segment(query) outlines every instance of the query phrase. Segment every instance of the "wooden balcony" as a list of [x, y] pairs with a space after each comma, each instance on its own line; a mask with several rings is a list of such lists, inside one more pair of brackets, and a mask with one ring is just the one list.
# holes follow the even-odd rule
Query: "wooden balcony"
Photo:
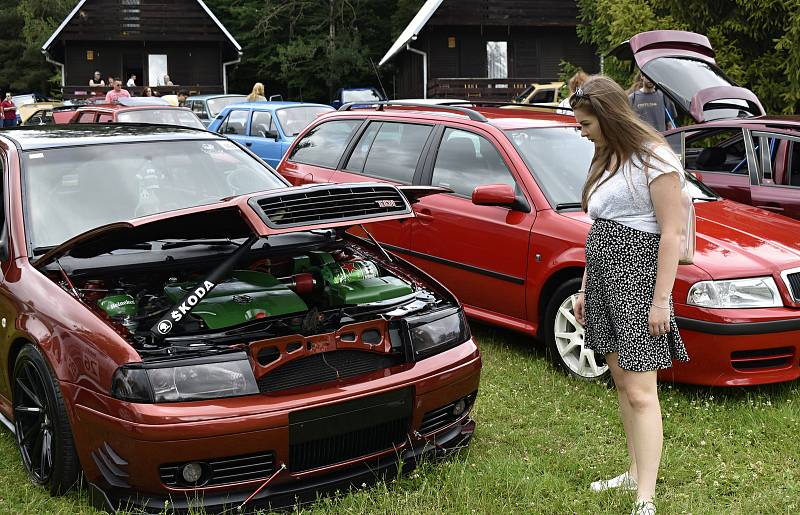
[[439, 78], [428, 81], [428, 98], [451, 98], [466, 99], [479, 98], [485, 100], [511, 100], [532, 84], [537, 83], [541, 84], [556, 81], [558, 78], [516, 78], [498, 79], [476, 78]]
[[[207, 85], [203, 86], [193, 85], [174, 85], [172, 86], [159, 86], [150, 88], [158, 92], [159, 96], [171, 94], [176, 94], [180, 91], [186, 91], [189, 96], [205, 94], [223, 93], [223, 85]], [[63, 99], [68, 100], [86, 98], [96, 96], [104, 96], [111, 88], [107, 86], [103, 87], [77, 86], [74, 85], [62, 87]], [[122, 86], [133, 96], [142, 96], [144, 86], [130, 87]]]

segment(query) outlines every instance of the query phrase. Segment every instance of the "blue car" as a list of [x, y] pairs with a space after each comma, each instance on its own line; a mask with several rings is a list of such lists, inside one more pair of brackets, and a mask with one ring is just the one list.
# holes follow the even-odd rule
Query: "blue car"
[[312, 121], [321, 114], [334, 110], [331, 106], [309, 103], [260, 101], [256, 102], [234, 104], [226, 107], [220, 113], [208, 126], [208, 130], [217, 132], [246, 146], [271, 166], [275, 168], [297, 135]]

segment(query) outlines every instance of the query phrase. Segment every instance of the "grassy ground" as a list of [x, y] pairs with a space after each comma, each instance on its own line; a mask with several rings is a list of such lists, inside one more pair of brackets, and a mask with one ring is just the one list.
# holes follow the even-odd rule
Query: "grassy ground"
[[[632, 500], [631, 494], [619, 492], [593, 494], [587, 490], [591, 480], [615, 475], [626, 467], [621, 426], [617, 420], [615, 392], [602, 385], [578, 382], [556, 372], [542, 354], [519, 335], [473, 324], [484, 358], [482, 384], [474, 414], [479, 426], [470, 448], [443, 463], [427, 464], [403, 479], [304, 508], [297, 513], [386, 513], [390, 514], [469, 513], [615, 514], [628, 513]], [[800, 401], [797, 382], [777, 386], [728, 390], [662, 385], [661, 396], [665, 422], [665, 450], [657, 496], [659, 513], [726, 514], [792, 514], [800, 511]], [[28, 513], [87, 514], [98, 513], [89, 507], [85, 494], [75, 493], [56, 500], [27, 482], [11, 435], [5, 430], [0, 433], [0, 513]]]

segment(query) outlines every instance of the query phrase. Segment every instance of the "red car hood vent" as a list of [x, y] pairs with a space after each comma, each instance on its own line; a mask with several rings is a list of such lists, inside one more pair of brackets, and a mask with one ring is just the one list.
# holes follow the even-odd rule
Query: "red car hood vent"
[[449, 191], [445, 188], [421, 187], [406, 189], [387, 184], [320, 184], [286, 188], [229, 198], [213, 204], [182, 209], [109, 224], [86, 231], [51, 249], [33, 261], [34, 266], [43, 266], [64, 255], [80, 258], [88, 258], [151, 241], [167, 239], [236, 239], [254, 236], [266, 237], [277, 234], [324, 228], [345, 227], [378, 221], [414, 217], [410, 204], [421, 196]]
[[360, 220], [411, 214], [411, 208], [405, 196], [395, 186], [379, 184], [355, 185], [350, 184], [338, 185], [327, 184], [303, 188], [299, 191], [294, 190], [284, 190], [274, 193], [251, 198], [248, 203], [259, 215], [268, 227], [277, 229]]

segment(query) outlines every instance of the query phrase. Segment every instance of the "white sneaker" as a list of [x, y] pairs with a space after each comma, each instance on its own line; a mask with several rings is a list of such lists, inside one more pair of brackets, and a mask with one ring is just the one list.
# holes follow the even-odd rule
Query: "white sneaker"
[[656, 515], [656, 508], [655, 504], [651, 501], [637, 501], [634, 506], [630, 514], [631, 515]]
[[637, 483], [630, 475], [628, 471], [627, 471], [611, 479], [592, 482], [590, 487], [593, 492], [600, 492], [611, 489], [619, 488], [626, 490], [635, 491], [638, 487]]

